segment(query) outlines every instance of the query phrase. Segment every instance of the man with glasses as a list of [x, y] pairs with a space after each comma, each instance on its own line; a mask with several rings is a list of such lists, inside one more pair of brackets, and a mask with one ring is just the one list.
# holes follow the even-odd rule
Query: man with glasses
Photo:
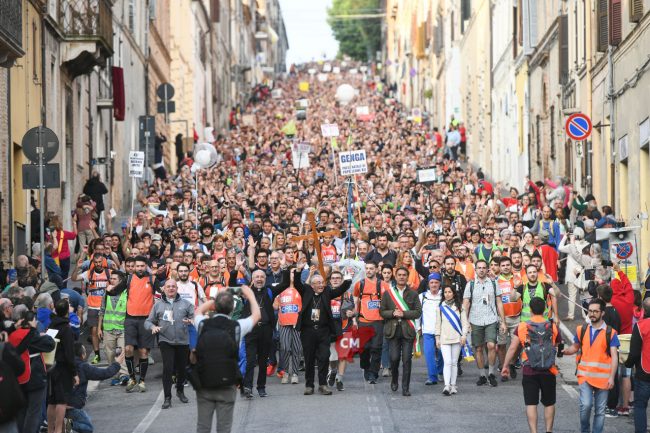
[[[480, 375], [477, 386], [482, 386], [488, 383], [493, 387], [498, 386], [495, 374], [497, 331], [505, 334], [506, 330], [502, 300], [494, 281], [487, 278], [488, 266], [486, 260], [477, 260], [476, 265], [476, 278], [465, 285], [463, 300], [463, 308], [469, 312], [468, 317], [471, 327], [471, 340], [475, 350], [476, 360]], [[488, 356], [488, 369], [485, 368], [484, 349], [487, 348]]]
[[493, 229], [486, 229], [483, 235], [483, 243], [476, 247], [474, 251], [474, 255], [477, 260], [483, 260], [489, 263], [491, 260], [492, 254], [494, 247], [494, 233]]
[[[588, 305], [588, 312], [589, 324], [577, 326], [573, 345], [563, 350], [565, 355], [572, 355], [579, 351], [582, 353], [577, 357], [577, 373], [580, 395], [580, 419], [581, 433], [602, 433], [604, 428], [605, 412], [609, 390], [613, 388], [618, 368], [618, 348], [620, 344], [616, 331], [606, 325], [603, 319], [606, 305], [602, 299], [592, 299]], [[590, 428], [592, 406], [594, 410], [593, 429]]]

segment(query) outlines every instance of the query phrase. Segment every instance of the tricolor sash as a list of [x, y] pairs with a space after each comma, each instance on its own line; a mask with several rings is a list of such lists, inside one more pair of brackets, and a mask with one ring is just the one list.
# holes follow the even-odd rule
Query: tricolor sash
[[445, 305], [440, 305], [441, 312], [442, 312], [456, 332], [463, 336], [462, 328], [460, 318], [456, 312], [449, 307]]
[[[410, 309], [404, 300], [398, 289], [395, 287], [387, 290], [391, 298], [397, 309], [401, 311], [410, 311]], [[404, 319], [415, 332], [416, 329], [414, 320], [413, 320]], [[405, 290], [409, 290], [408, 288]]]

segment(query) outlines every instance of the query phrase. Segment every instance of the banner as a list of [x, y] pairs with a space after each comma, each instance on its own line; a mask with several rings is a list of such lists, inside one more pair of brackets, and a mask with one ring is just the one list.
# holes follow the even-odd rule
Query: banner
[[145, 157], [144, 152], [140, 151], [131, 151], [129, 154], [129, 177], [136, 177], [140, 178], [144, 177], [144, 161]]
[[335, 347], [340, 361], [344, 359], [352, 363], [353, 356], [362, 352], [365, 346], [373, 337], [375, 333], [374, 328], [370, 327], [361, 327], [357, 328], [353, 327], [351, 329], [345, 332], [339, 337], [337, 339]]
[[359, 174], [367, 173], [368, 169], [367, 164], [366, 153], [364, 149], [352, 151], [342, 152], [338, 154], [341, 175], [345, 176]]

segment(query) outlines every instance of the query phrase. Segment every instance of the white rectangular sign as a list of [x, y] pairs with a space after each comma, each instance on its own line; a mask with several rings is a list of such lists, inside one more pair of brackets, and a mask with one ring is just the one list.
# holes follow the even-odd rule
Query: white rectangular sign
[[144, 152], [140, 151], [131, 151], [129, 154], [129, 177], [138, 177], [140, 178], [144, 176], [144, 164], [145, 156]]
[[367, 173], [368, 169], [365, 149], [352, 151], [340, 152], [338, 156], [341, 175], [344, 176]]
[[339, 132], [338, 125], [336, 124], [321, 124], [321, 128], [322, 136], [325, 137], [337, 137], [339, 136]]
[[356, 109], [356, 115], [359, 116], [369, 115], [369, 107], [367, 106], [357, 106]]
[[309, 155], [312, 149], [308, 143], [292, 143], [292, 164], [295, 169], [307, 168], [310, 166]]

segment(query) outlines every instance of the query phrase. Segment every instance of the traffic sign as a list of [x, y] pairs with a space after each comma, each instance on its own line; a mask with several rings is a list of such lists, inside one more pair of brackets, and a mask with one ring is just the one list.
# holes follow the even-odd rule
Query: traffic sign
[[164, 101], [171, 100], [173, 97], [175, 93], [174, 88], [171, 84], [167, 83], [162, 83], [164, 84], [159, 85], [156, 91], [157, 95], [160, 99]]
[[[58, 152], [59, 146], [59, 141], [57, 136], [51, 129], [41, 126], [33, 127], [24, 135], [21, 143], [23, 152], [30, 161], [36, 164], [49, 162], [55, 157]], [[39, 160], [39, 147], [43, 148], [41, 157], [43, 158]]]
[[[60, 188], [60, 167], [58, 163], [51, 164], [45, 164], [42, 166], [43, 170], [42, 179], [43, 179], [43, 183], [42, 187], [47, 189]], [[34, 164], [23, 164], [22, 171], [23, 189], [40, 189], [39, 176], [39, 166]]]
[[590, 118], [586, 115], [582, 113], [577, 113], [570, 116], [567, 120], [565, 126], [565, 130], [568, 136], [572, 139], [578, 141], [586, 140], [591, 134], [592, 130], [592, 123]]

